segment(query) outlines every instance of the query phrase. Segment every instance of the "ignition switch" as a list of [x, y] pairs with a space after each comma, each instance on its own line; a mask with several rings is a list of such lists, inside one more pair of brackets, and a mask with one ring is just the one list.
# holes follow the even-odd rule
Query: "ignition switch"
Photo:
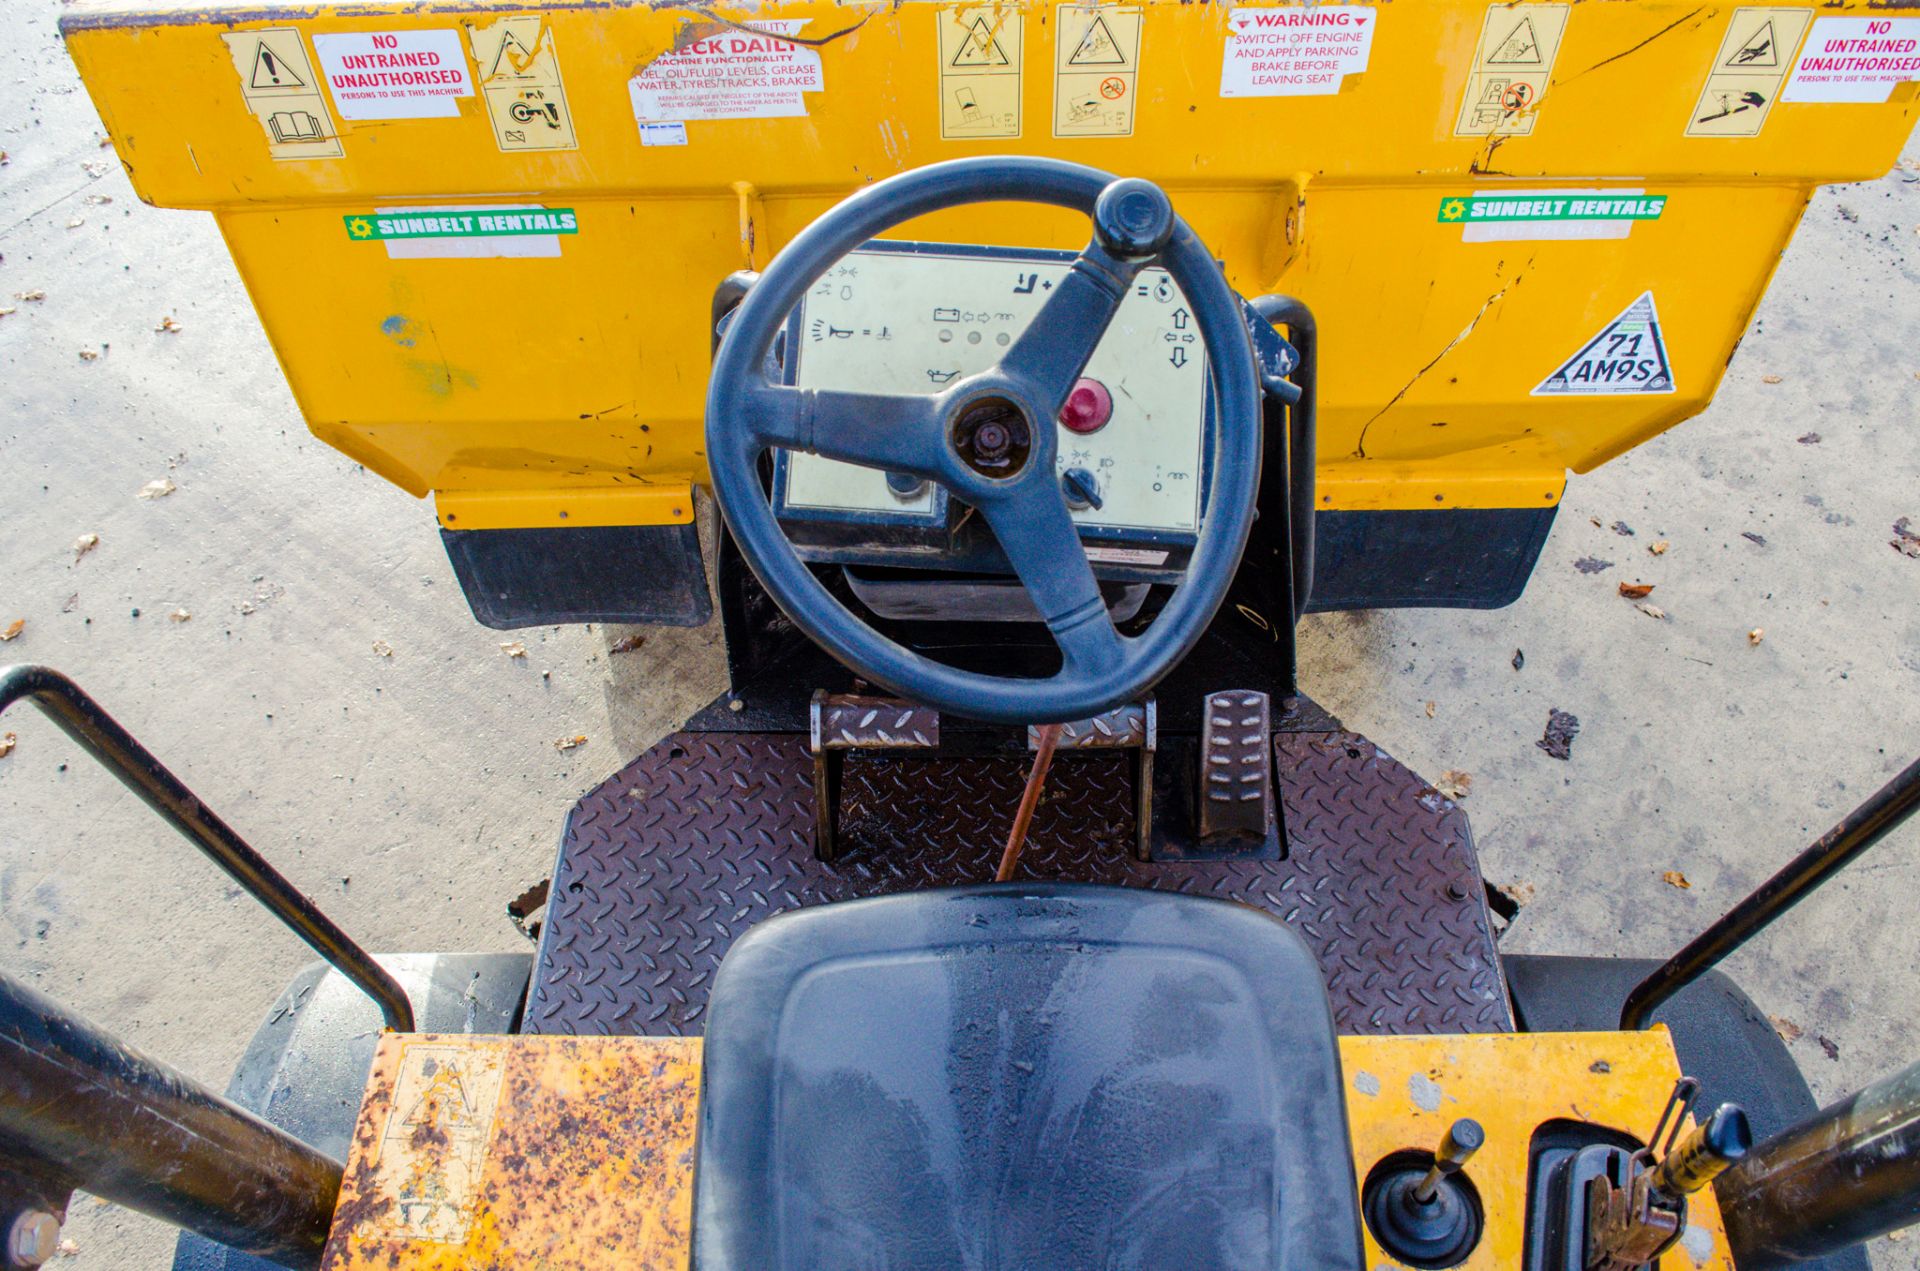
[[1091, 471], [1082, 467], [1074, 467], [1066, 470], [1061, 477], [1062, 488], [1068, 507], [1074, 510], [1098, 509], [1103, 506], [1097, 479]]

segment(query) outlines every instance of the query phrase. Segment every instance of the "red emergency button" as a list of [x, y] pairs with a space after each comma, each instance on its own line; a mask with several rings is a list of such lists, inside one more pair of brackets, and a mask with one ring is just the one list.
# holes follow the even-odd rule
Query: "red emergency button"
[[1079, 434], [1090, 434], [1098, 431], [1108, 423], [1111, 417], [1113, 404], [1110, 392], [1100, 381], [1084, 376], [1073, 387], [1059, 416], [1060, 423], [1069, 430]]

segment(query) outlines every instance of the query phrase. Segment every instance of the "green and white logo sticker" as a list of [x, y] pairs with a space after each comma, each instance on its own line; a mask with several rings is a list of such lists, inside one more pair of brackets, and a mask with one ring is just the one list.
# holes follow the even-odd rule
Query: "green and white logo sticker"
[[349, 238], [359, 241], [435, 238], [480, 238], [577, 233], [577, 218], [572, 208], [495, 211], [436, 209], [410, 213], [365, 213], [343, 217]]
[[1626, 238], [1636, 222], [1660, 220], [1669, 196], [1636, 190], [1560, 190], [1510, 190], [1445, 196], [1439, 202], [1436, 219], [1442, 225], [1457, 224], [1463, 227], [1463, 242]]
[[382, 243], [390, 259], [560, 258], [562, 238], [580, 232], [573, 208], [549, 208], [534, 204], [494, 204], [429, 207], [386, 207], [342, 217], [347, 237], [354, 242]]

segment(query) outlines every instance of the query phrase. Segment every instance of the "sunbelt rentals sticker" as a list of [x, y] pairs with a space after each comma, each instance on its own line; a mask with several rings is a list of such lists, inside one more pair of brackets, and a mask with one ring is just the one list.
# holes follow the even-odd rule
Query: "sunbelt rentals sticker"
[[472, 206], [379, 208], [342, 217], [347, 238], [359, 242], [381, 242], [392, 259], [458, 258], [462, 259], [560, 257], [562, 238], [579, 233], [578, 219], [573, 208], [548, 208], [535, 205], [488, 205]]

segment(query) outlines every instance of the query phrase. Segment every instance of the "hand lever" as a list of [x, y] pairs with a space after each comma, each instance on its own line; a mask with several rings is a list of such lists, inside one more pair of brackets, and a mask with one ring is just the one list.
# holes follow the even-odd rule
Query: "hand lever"
[[1475, 1119], [1463, 1118], [1453, 1122], [1435, 1155], [1434, 1164], [1413, 1191], [1411, 1199], [1422, 1205], [1433, 1203], [1438, 1187], [1444, 1178], [1460, 1170], [1484, 1143], [1484, 1129]]
[[1669, 1151], [1654, 1171], [1651, 1183], [1655, 1190], [1669, 1196], [1677, 1197], [1699, 1191], [1724, 1170], [1744, 1158], [1752, 1143], [1751, 1129], [1745, 1111], [1738, 1104], [1724, 1103]]

